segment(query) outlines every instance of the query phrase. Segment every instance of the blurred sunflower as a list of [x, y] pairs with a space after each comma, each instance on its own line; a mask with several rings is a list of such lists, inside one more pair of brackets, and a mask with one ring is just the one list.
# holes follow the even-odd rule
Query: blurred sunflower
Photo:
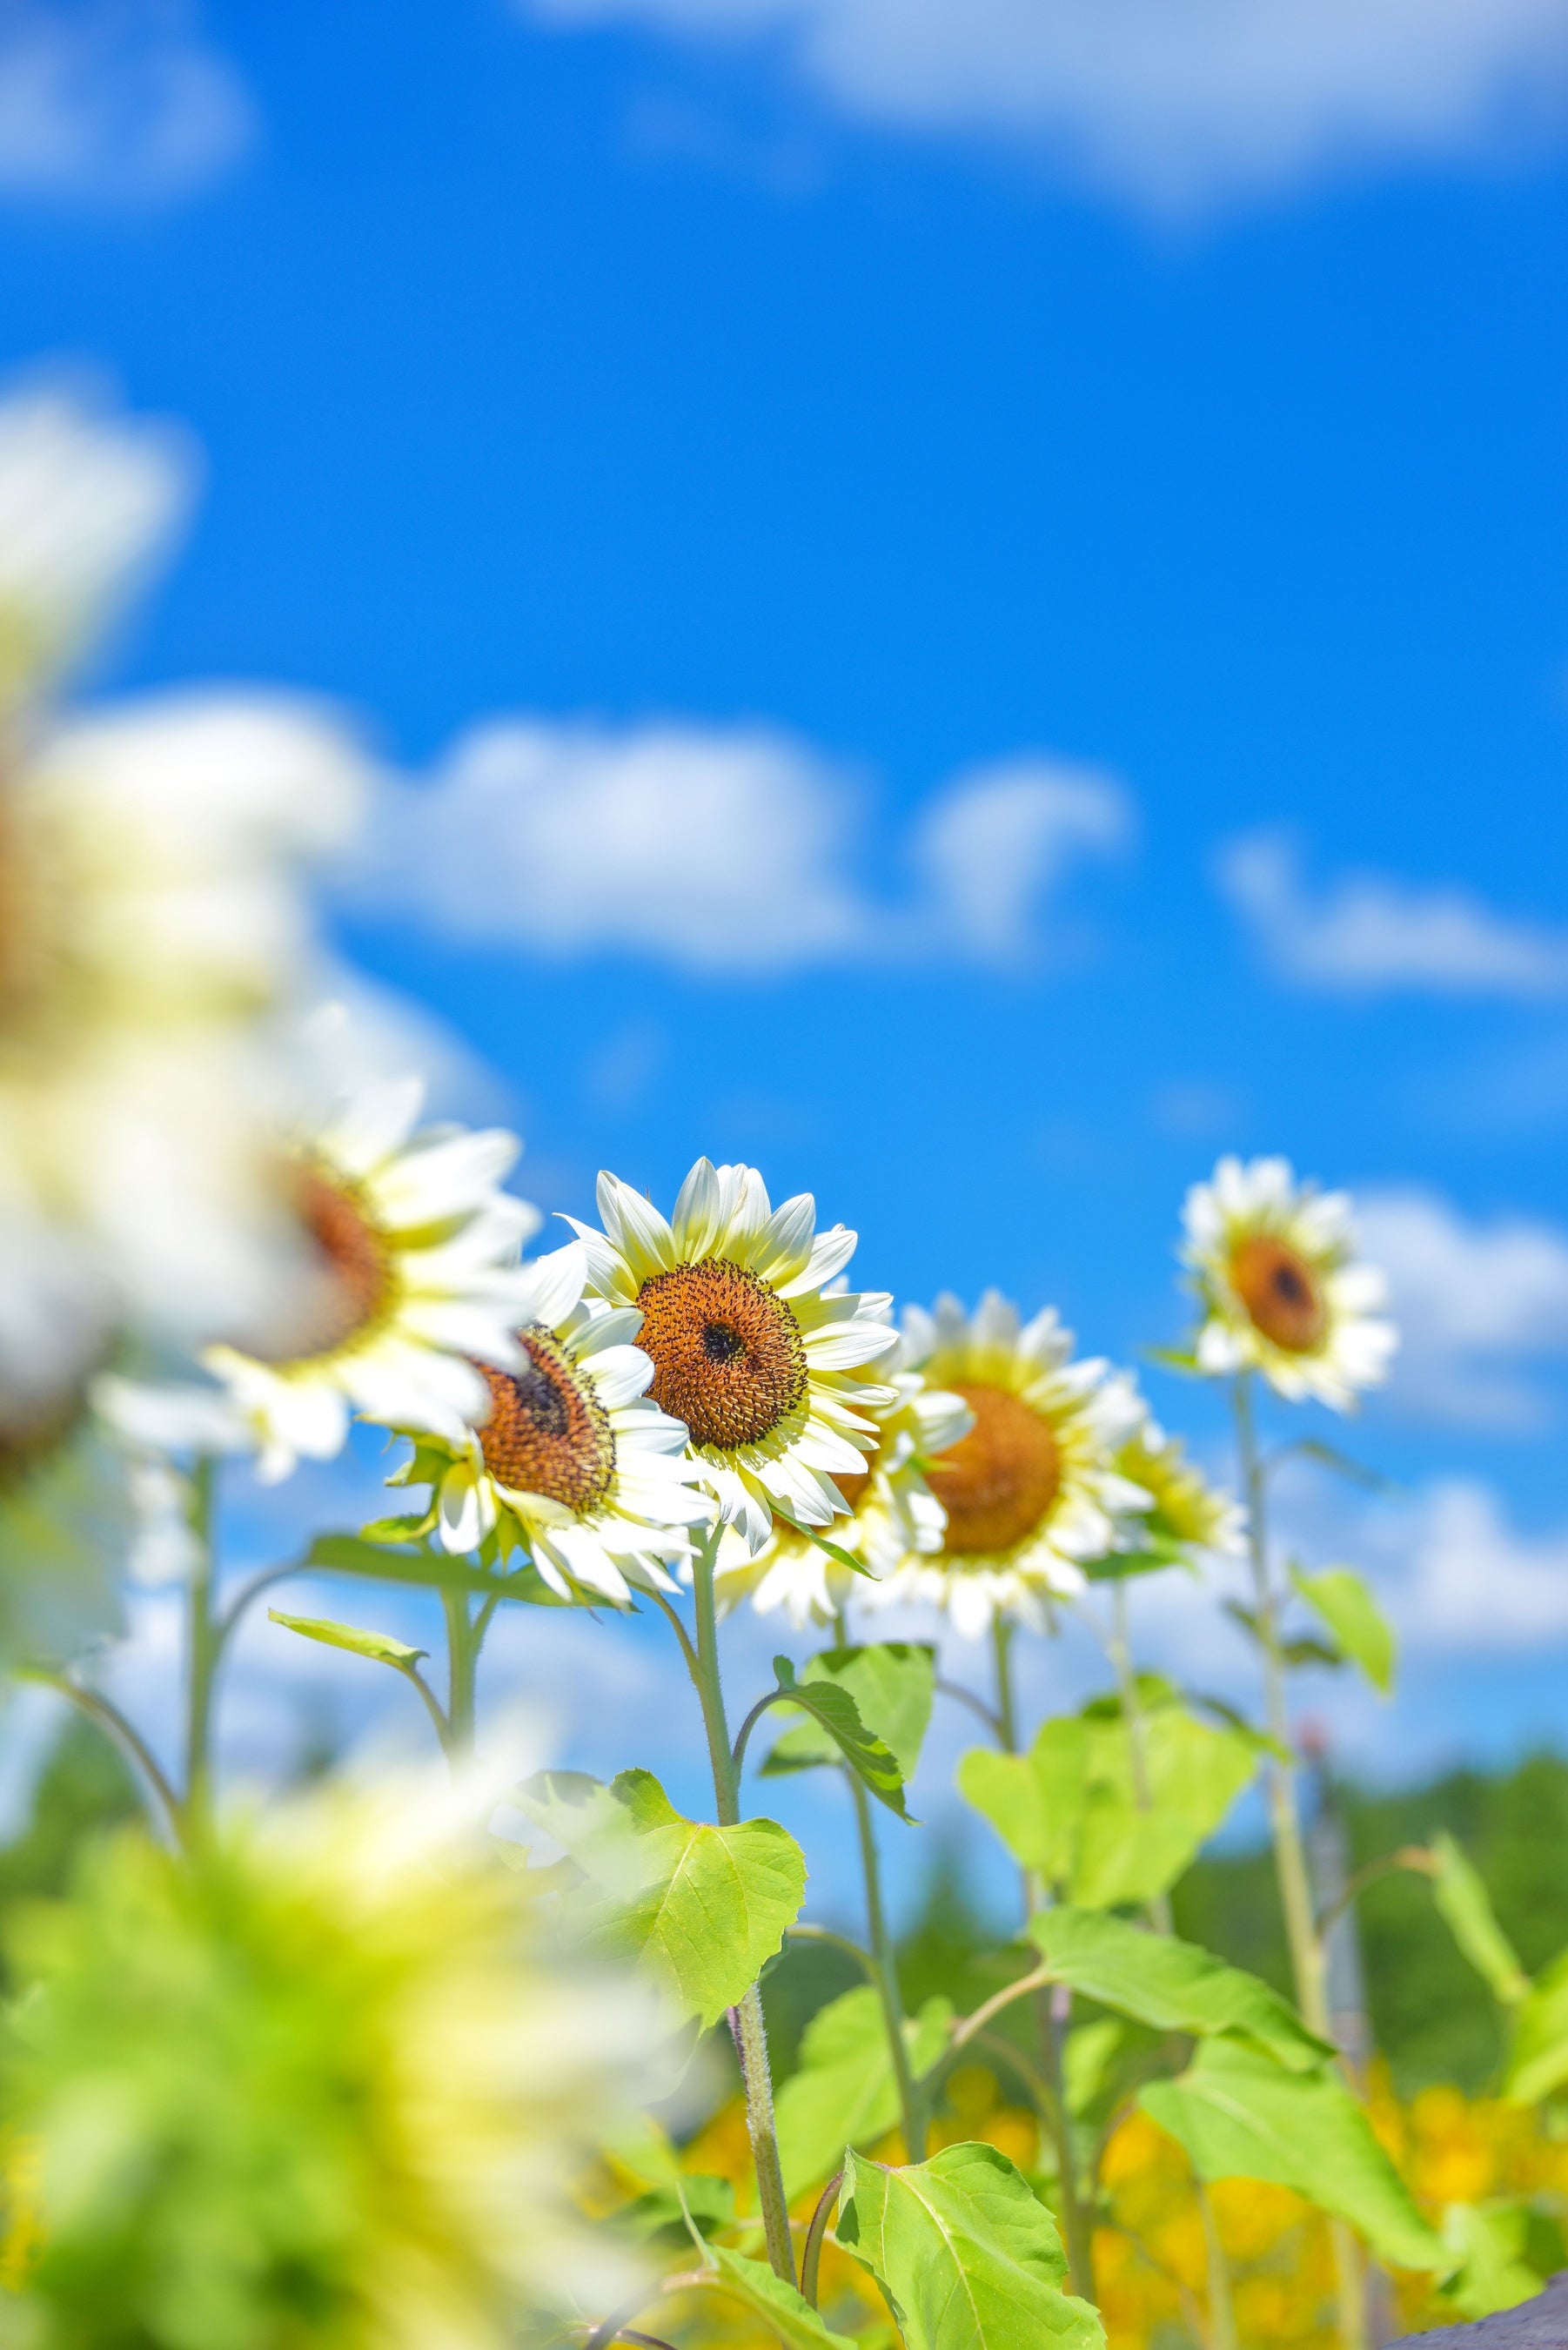
[[[966, 1433], [974, 1421], [971, 1409], [958, 1394], [927, 1384], [919, 1346], [907, 1332], [882, 1365], [893, 1399], [867, 1409], [877, 1440], [859, 1470], [834, 1476], [851, 1514], [833, 1527], [834, 1544], [862, 1561], [868, 1577], [883, 1579], [909, 1559], [940, 1553], [948, 1514], [928, 1482], [933, 1461]], [[747, 1595], [760, 1615], [783, 1608], [795, 1627], [831, 1623], [857, 1589], [866, 1596], [867, 1582], [795, 1530], [776, 1523], [772, 1538], [756, 1559], [722, 1574], [718, 1595], [730, 1607]]]
[[583, 1303], [587, 1257], [581, 1243], [571, 1243], [524, 1267], [514, 1305], [521, 1360], [515, 1371], [478, 1365], [490, 1393], [490, 1417], [459, 1443], [416, 1435], [413, 1459], [390, 1482], [433, 1487], [431, 1527], [452, 1554], [471, 1553], [494, 1538], [498, 1556], [520, 1547], [556, 1594], [629, 1603], [631, 1584], [675, 1590], [666, 1566], [689, 1555], [688, 1528], [711, 1517], [711, 1504], [691, 1482], [699, 1472], [687, 1458], [687, 1431], [647, 1397], [654, 1365], [634, 1343], [640, 1318], [634, 1308], [596, 1309]]
[[0, 2048], [8, 2116], [30, 2151], [27, 2218], [34, 2241], [9, 2334], [39, 2350], [268, 2350], [307, 2342], [320, 2350], [500, 2350], [540, 2313], [606, 2306], [628, 2284], [624, 2253], [588, 2233], [572, 2206], [571, 2185], [599, 2130], [621, 2123], [636, 2094], [648, 2015], [622, 1984], [560, 1973], [540, 1955], [514, 1880], [464, 1828], [473, 1794], [394, 1783], [375, 1797], [337, 1787], [226, 1827], [187, 1860], [129, 1834], [89, 1852], [70, 1900], [25, 1910], [12, 1928], [12, 1959], [32, 1989], [26, 2022]]
[[330, 1459], [346, 1442], [351, 1409], [400, 1431], [428, 1432], [460, 1449], [492, 1411], [493, 1371], [524, 1372], [530, 1358], [515, 1334], [533, 1292], [518, 1261], [521, 1244], [540, 1221], [534, 1207], [497, 1189], [522, 1146], [504, 1129], [418, 1128], [424, 1086], [413, 1078], [373, 1086], [293, 1151], [286, 1164], [286, 1190], [313, 1251], [315, 1276], [290, 1326], [274, 1330], [265, 1347], [211, 1346], [202, 1356], [259, 1454], [257, 1474], [267, 1482], [289, 1474], [300, 1458]]
[[1150, 1496], [1150, 1505], [1131, 1537], [1137, 1547], [1151, 1544], [1179, 1553], [1241, 1556], [1246, 1554], [1246, 1513], [1225, 1489], [1211, 1486], [1187, 1458], [1183, 1440], [1167, 1436], [1158, 1423], [1146, 1418], [1138, 1431], [1116, 1451], [1115, 1466], [1122, 1476]]
[[1349, 1196], [1298, 1183], [1287, 1159], [1265, 1157], [1247, 1163], [1230, 1156], [1220, 1159], [1210, 1183], [1192, 1186], [1186, 1198], [1183, 1261], [1190, 1270], [1204, 1315], [1195, 1345], [1199, 1368], [1217, 1375], [1255, 1367], [1281, 1395], [1297, 1402], [1310, 1397], [1342, 1411], [1352, 1408], [1356, 1391], [1383, 1384], [1398, 1341], [1395, 1326], [1376, 1312], [1387, 1300], [1382, 1272], [1355, 1259]]
[[716, 1167], [699, 1159], [681, 1187], [670, 1222], [614, 1175], [601, 1174], [597, 1196], [604, 1232], [573, 1222], [587, 1251], [589, 1294], [642, 1315], [638, 1342], [653, 1361], [652, 1400], [688, 1430], [692, 1458], [718, 1503], [721, 1521], [754, 1556], [773, 1531], [774, 1511], [796, 1524], [825, 1527], [848, 1508], [836, 1478], [861, 1474], [878, 1437], [870, 1411], [892, 1402], [895, 1390], [852, 1376], [897, 1347], [884, 1296], [829, 1290], [855, 1249], [857, 1235], [840, 1225], [816, 1234], [814, 1199], [800, 1194], [774, 1211], [759, 1172], [744, 1165]]
[[1049, 1308], [1022, 1327], [1017, 1308], [991, 1290], [970, 1318], [956, 1297], [942, 1296], [931, 1315], [911, 1307], [905, 1326], [931, 1382], [958, 1398], [972, 1415], [972, 1427], [928, 1471], [931, 1490], [946, 1511], [947, 1523], [939, 1555], [913, 1557], [860, 1596], [874, 1607], [926, 1602], [945, 1607], [964, 1637], [980, 1638], [999, 1614], [1044, 1627], [1047, 1598], [1083, 1587], [1082, 1563], [1128, 1545], [1151, 1496], [1118, 1468], [1116, 1456], [1143, 1420], [1144, 1408], [1131, 1381], [1099, 1360], [1070, 1361], [1073, 1340]]

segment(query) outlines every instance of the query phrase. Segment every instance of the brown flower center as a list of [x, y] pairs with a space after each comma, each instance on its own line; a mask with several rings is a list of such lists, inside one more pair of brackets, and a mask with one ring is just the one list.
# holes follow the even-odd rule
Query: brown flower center
[[0, 1408], [0, 1494], [13, 1491], [25, 1482], [32, 1471], [62, 1447], [77, 1430], [85, 1411], [84, 1391], [74, 1388], [44, 1403], [14, 1401]]
[[786, 1305], [752, 1271], [722, 1259], [680, 1265], [644, 1283], [637, 1299], [644, 1317], [638, 1342], [656, 1366], [650, 1394], [663, 1410], [684, 1422], [695, 1445], [732, 1450], [758, 1443], [803, 1404], [809, 1381], [805, 1352], [798, 1324]]
[[281, 1364], [303, 1361], [333, 1352], [380, 1318], [389, 1302], [393, 1280], [387, 1246], [349, 1190], [315, 1167], [304, 1162], [288, 1171], [295, 1209], [313, 1250], [315, 1263], [305, 1280], [299, 1305], [289, 1326], [247, 1349], [266, 1362]]
[[615, 1472], [615, 1439], [604, 1406], [578, 1381], [561, 1347], [544, 1328], [535, 1325], [516, 1334], [529, 1359], [520, 1372], [509, 1373], [477, 1365], [490, 1389], [493, 1412], [478, 1434], [486, 1468], [498, 1483], [513, 1491], [542, 1495], [582, 1515], [589, 1513], [609, 1490]]
[[1273, 1235], [1255, 1234], [1240, 1242], [1230, 1260], [1230, 1279], [1256, 1328], [1273, 1344], [1289, 1352], [1308, 1352], [1322, 1340], [1327, 1314], [1316, 1276], [1299, 1253]]
[[1052, 1427], [1017, 1396], [998, 1388], [951, 1382], [951, 1390], [961, 1396], [974, 1413], [974, 1426], [929, 1468], [929, 1482], [949, 1513], [945, 1548], [952, 1554], [995, 1554], [1011, 1548], [1037, 1527], [1057, 1496], [1061, 1479], [1060, 1451]]

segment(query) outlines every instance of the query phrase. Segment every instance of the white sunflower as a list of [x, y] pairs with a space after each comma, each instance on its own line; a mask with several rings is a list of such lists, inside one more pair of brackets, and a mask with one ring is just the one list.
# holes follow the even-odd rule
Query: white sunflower
[[284, 1168], [294, 1207], [315, 1252], [316, 1275], [291, 1328], [270, 1335], [267, 1347], [212, 1346], [202, 1355], [259, 1456], [256, 1474], [270, 1482], [290, 1473], [300, 1457], [328, 1460], [343, 1449], [352, 1411], [398, 1430], [427, 1431], [460, 1447], [491, 1409], [491, 1370], [524, 1371], [528, 1359], [514, 1334], [532, 1289], [517, 1260], [522, 1243], [541, 1221], [535, 1209], [496, 1188], [519, 1154], [520, 1143], [504, 1129], [417, 1128], [424, 1087], [412, 1078], [370, 1087], [339, 1117], [290, 1152]]
[[1083, 1565], [1126, 1545], [1151, 1497], [1116, 1468], [1116, 1452], [1142, 1423], [1145, 1410], [1132, 1381], [1100, 1360], [1071, 1361], [1073, 1337], [1049, 1308], [1021, 1327], [1017, 1307], [990, 1290], [971, 1318], [956, 1297], [940, 1297], [932, 1315], [910, 1307], [905, 1328], [931, 1383], [959, 1398], [973, 1416], [971, 1427], [927, 1473], [948, 1518], [939, 1554], [911, 1558], [860, 1595], [873, 1607], [920, 1602], [945, 1607], [961, 1635], [979, 1638], [1000, 1614], [1044, 1629], [1052, 1596], [1070, 1596], [1084, 1586]]
[[340, 729], [314, 710], [262, 698], [157, 699], [128, 711], [61, 724], [42, 705], [42, 691], [163, 535], [182, 492], [154, 434], [56, 399], [0, 405], [0, 1397], [45, 1393], [87, 1373], [118, 1330], [186, 1345], [259, 1310], [287, 1278], [286, 1228], [276, 1214], [260, 1132], [292, 1078], [270, 1017], [294, 986], [309, 936], [300, 889], [304, 862], [339, 842], [363, 801], [367, 768]]
[[1115, 1466], [1125, 1478], [1148, 1494], [1151, 1505], [1127, 1538], [1134, 1548], [1152, 1548], [1179, 1556], [1242, 1557], [1247, 1554], [1246, 1513], [1227, 1490], [1211, 1485], [1187, 1457], [1182, 1439], [1168, 1436], [1153, 1419], [1146, 1419], [1137, 1431], [1117, 1451]]
[[681, 1185], [671, 1222], [614, 1175], [601, 1174], [597, 1193], [605, 1232], [573, 1223], [587, 1251], [589, 1292], [614, 1306], [637, 1308], [643, 1316], [638, 1342], [653, 1361], [652, 1399], [688, 1429], [691, 1458], [718, 1503], [720, 1520], [754, 1556], [773, 1531], [774, 1512], [798, 1525], [826, 1527], [848, 1507], [834, 1479], [860, 1473], [878, 1435], [870, 1412], [893, 1401], [895, 1390], [854, 1376], [897, 1347], [885, 1296], [828, 1290], [854, 1251], [857, 1235], [840, 1225], [818, 1235], [813, 1197], [801, 1194], [773, 1211], [760, 1173], [743, 1165], [715, 1167], [703, 1158]]
[[722, 1572], [717, 1590], [722, 1604], [731, 1607], [748, 1595], [759, 1615], [782, 1608], [795, 1627], [832, 1623], [857, 1593], [865, 1594], [867, 1579], [888, 1576], [908, 1560], [940, 1553], [948, 1516], [927, 1479], [931, 1461], [968, 1432], [975, 1416], [961, 1396], [928, 1384], [919, 1343], [907, 1331], [882, 1366], [894, 1396], [889, 1403], [867, 1410], [877, 1430], [877, 1446], [857, 1471], [840, 1471], [834, 1479], [851, 1513], [833, 1527], [834, 1544], [862, 1561], [867, 1573], [858, 1575], [794, 1529], [778, 1524], [758, 1558]]
[[1356, 1391], [1382, 1385], [1399, 1339], [1396, 1326], [1378, 1314], [1388, 1295], [1381, 1271], [1355, 1259], [1349, 1196], [1299, 1183], [1283, 1158], [1261, 1158], [1247, 1163], [1228, 1156], [1220, 1160], [1210, 1182], [1191, 1187], [1185, 1201], [1185, 1261], [1205, 1315], [1195, 1343], [1198, 1366], [1212, 1375], [1255, 1369], [1282, 1395], [1293, 1401], [1314, 1399], [1340, 1411], [1353, 1409]]
[[687, 1458], [687, 1430], [647, 1398], [653, 1363], [634, 1343], [640, 1317], [635, 1309], [597, 1307], [584, 1301], [587, 1253], [576, 1241], [525, 1267], [514, 1335], [524, 1358], [514, 1371], [481, 1367], [490, 1393], [490, 1417], [460, 1445], [416, 1438], [413, 1459], [389, 1482], [432, 1486], [428, 1528], [450, 1553], [464, 1555], [492, 1543], [502, 1560], [521, 1549], [556, 1596], [629, 1603], [631, 1585], [675, 1591], [668, 1567], [691, 1555], [687, 1528], [711, 1519], [713, 1505], [691, 1483], [698, 1471]]

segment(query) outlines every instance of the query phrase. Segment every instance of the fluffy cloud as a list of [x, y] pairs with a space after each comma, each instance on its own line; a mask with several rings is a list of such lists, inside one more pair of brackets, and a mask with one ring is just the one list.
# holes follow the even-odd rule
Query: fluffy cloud
[[1543, 1000], [1568, 994], [1568, 931], [1501, 916], [1468, 890], [1456, 887], [1422, 889], [1371, 873], [1350, 873], [1315, 892], [1303, 882], [1297, 846], [1286, 832], [1266, 829], [1232, 841], [1222, 849], [1216, 862], [1217, 885], [1278, 974], [1301, 986], [1350, 994], [1421, 992], [1450, 995]]
[[557, 958], [611, 951], [654, 957], [701, 972], [774, 972], [815, 965], [943, 956], [1003, 963], [1034, 949], [1040, 902], [1079, 859], [1117, 850], [1130, 838], [1133, 819], [1125, 794], [1106, 777], [1038, 757], [963, 774], [923, 806], [898, 848], [911, 878], [897, 900], [868, 894], [855, 871], [867, 812], [855, 779], [796, 741], [769, 731], [657, 724], [624, 729], [516, 720], [490, 723], [464, 738], [427, 784], [388, 783], [370, 864], [354, 885], [375, 903], [465, 941], [502, 942]]
[[1158, 210], [1188, 208], [1320, 174], [1356, 160], [1451, 153], [1555, 116], [1568, 61], [1568, 0], [519, 0], [530, 16], [560, 26], [638, 22], [690, 37], [778, 37], [807, 82], [846, 110], [912, 130], [1002, 134], [1043, 147], [1075, 176]]
[[234, 70], [205, 40], [182, 0], [0, 0], [0, 195], [133, 203], [163, 202], [186, 194], [221, 174], [248, 145], [254, 127], [251, 103]]

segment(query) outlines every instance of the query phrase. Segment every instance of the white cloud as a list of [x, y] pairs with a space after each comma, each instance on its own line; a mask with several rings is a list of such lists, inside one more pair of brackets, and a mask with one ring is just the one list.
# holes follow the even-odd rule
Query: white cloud
[[1411, 1648], [1458, 1655], [1527, 1653], [1568, 1638], [1568, 1528], [1532, 1534], [1511, 1526], [1496, 1491], [1477, 1480], [1445, 1480], [1426, 1490], [1403, 1544], [1402, 1571], [1389, 1591], [1403, 1639]]
[[1398, 991], [1539, 1000], [1568, 994], [1568, 931], [1501, 915], [1461, 887], [1421, 888], [1372, 873], [1348, 873], [1315, 893], [1303, 880], [1299, 853], [1289, 833], [1265, 829], [1225, 845], [1215, 864], [1218, 886], [1279, 974], [1299, 985], [1326, 991], [1370, 995]]
[[558, 957], [612, 951], [649, 955], [697, 971], [765, 973], [815, 965], [936, 956], [1004, 963], [1037, 947], [1040, 903], [1083, 858], [1116, 851], [1132, 837], [1127, 797], [1109, 778], [1043, 757], [1022, 759], [960, 775], [920, 810], [896, 853], [913, 876], [898, 895], [870, 894], [856, 875], [868, 812], [855, 779], [806, 746], [771, 730], [657, 723], [624, 729], [518, 719], [485, 723], [459, 743], [429, 784], [388, 783], [369, 864], [354, 885], [381, 907], [421, 917], [440, 932]]
[[1154, 209], [1185, 209], [1322, 174], [1358, 161], [1461, 153], [1557, 115], [1568, 62], [1568, 0], [519, 0], [532, 16], [562, 26], [629, 22], [687, 36], [736, 40], [784, 36], [787, 55], [808, 83], [847, 111], [917, 130], [988, 132], [1040, 145], [1075, 176]]
[[1449, 1423], [1521, 1431], [1539, 1427], [1551, 1418], [1551, 1399], [1522, 1371], [1531, 1361], [1568, 1357], [1568, 1231], [1548, 1222], [1514, 1215], [1470, 1222], [1438, 1195], [1417, 1188], [1371, 1191], [1357, 1201], [1357, 1220], [1366, 1253], [1389, 1273], [1394, 1313], [1404, 1336], [1390, 1392], [1393, 1401], [1416, 1416]]
[[222, 174], [248, 146], [255, 127], [251, 101], [234, 68], [205, 41], [191, 11], [178, 0], [0, 0], [0, 195], [151, 204], [185, 195]]

